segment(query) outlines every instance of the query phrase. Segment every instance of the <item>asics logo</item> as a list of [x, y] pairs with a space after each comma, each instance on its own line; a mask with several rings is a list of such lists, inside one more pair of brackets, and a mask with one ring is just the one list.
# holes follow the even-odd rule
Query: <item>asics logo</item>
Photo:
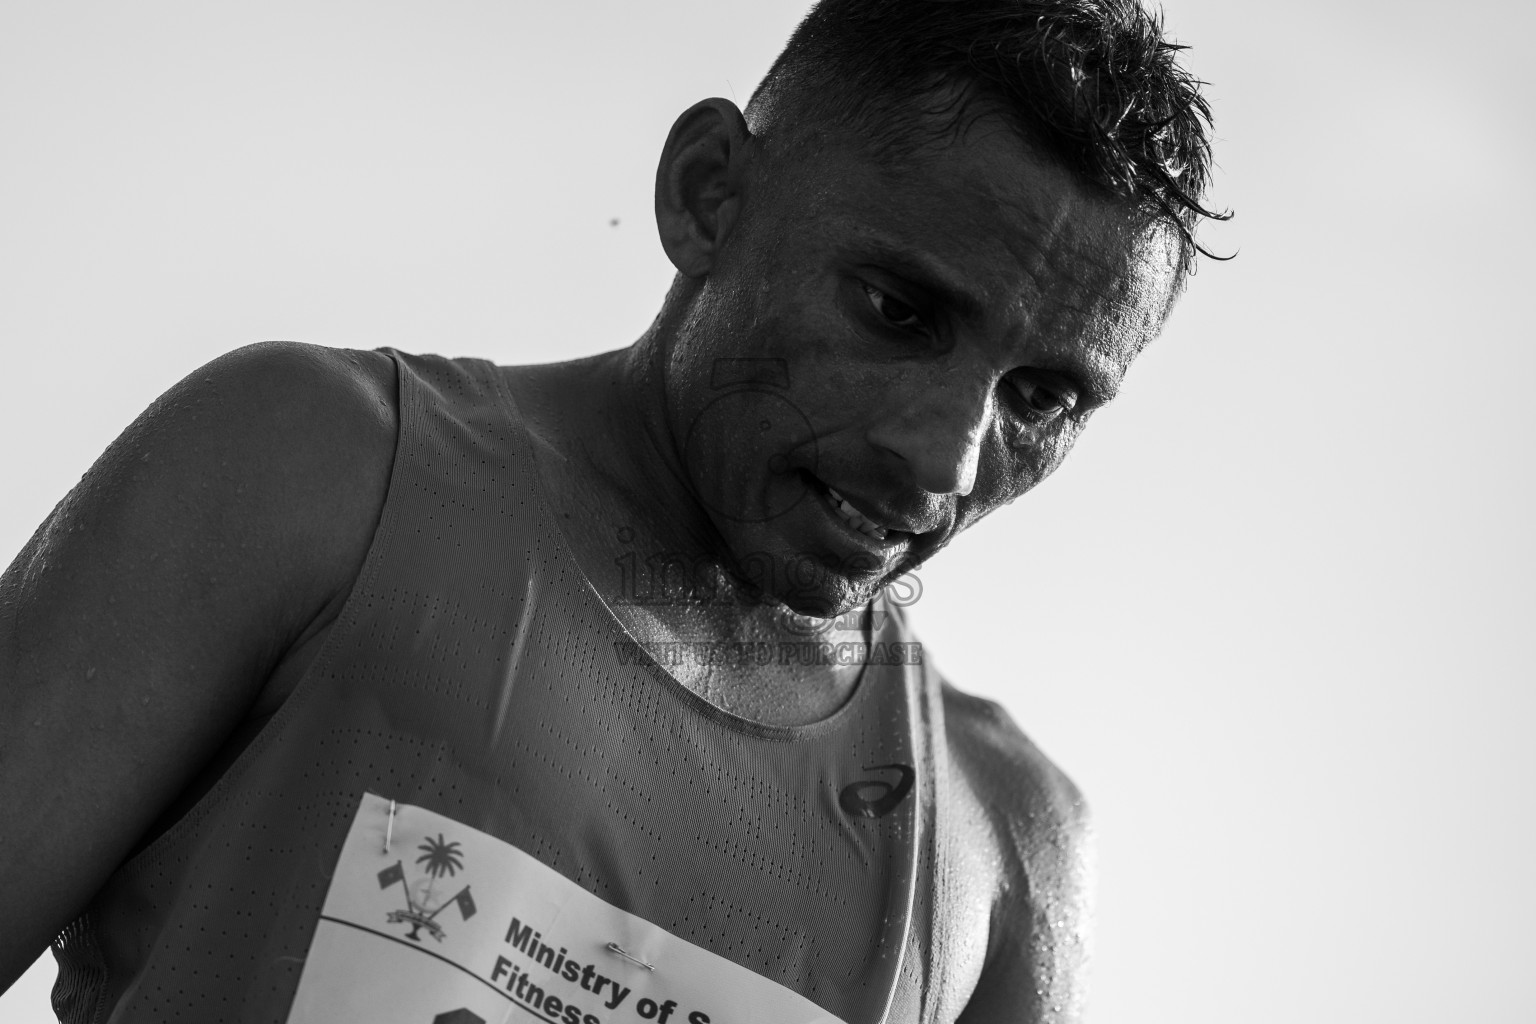
[[852, 816], [875, 818], [883, 817], [898, 806], [910, 791], [915, 780], [915, 772], [911, 766], [899, 763], [865, 767], [865, 771], [893, 770], [899, 773], [899, 778], [894, 784], [880, 779], [870, 779], [857, 781], [844, 787], [839, 793], [839, 803], [844, 812]]

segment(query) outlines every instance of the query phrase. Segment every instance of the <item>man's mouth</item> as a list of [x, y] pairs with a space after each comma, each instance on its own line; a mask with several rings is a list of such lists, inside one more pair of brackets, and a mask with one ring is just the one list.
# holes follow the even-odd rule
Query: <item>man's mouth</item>
[[826, 490], [829, 501], [834, 510], [845, 522], [862, 533], [878, 541], [886, 541], [891, 531], [877, 524], [855, 507], [835, 489], [827, 485]]

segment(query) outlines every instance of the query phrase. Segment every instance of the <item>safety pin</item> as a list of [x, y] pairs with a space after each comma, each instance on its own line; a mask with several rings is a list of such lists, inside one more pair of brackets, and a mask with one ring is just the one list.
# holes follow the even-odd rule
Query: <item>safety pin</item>
[[386, 855], [390, 852], [390, 848], [392, 840], [392, 832], [393, 822], [396, 811], [396, 802], [392, 799], [389, 804], [387, 827], [383, 850]]
[[610, 951], [650, 971], [655, 971], [654, 965], [643, 960], [633, 955], [619, 946], [616, 942], [611, 941], [606, 944], [606, 948]]

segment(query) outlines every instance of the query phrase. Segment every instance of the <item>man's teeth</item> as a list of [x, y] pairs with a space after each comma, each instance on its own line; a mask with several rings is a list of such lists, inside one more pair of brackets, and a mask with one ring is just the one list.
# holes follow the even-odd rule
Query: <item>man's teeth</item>
[[870, 521], [835, 490], [828, 486], [828, 492], [832, 499], [832, 504], [844, 520], [865, 534], [877, 540], [886, 540], [888, 531]]

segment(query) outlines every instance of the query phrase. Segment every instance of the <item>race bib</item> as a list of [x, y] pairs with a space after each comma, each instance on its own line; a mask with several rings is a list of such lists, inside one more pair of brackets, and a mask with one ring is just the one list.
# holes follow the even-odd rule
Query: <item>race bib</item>
[[843, 1024], [801, 995], [602, 900], [514, 846], [424, 809], [365, 793], [338, 860], [288, 1020], [290, 1024], [483, 1024], [533, 1021], [590, 1024]]

